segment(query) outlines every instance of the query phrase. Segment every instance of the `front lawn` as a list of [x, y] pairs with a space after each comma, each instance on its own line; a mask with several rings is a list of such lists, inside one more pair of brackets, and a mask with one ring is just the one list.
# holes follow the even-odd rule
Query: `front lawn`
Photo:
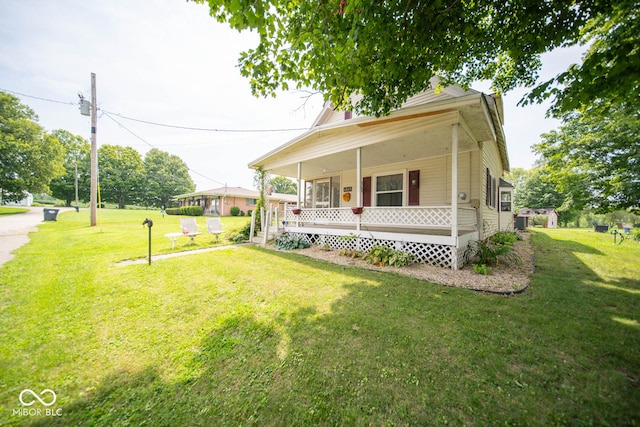
[[30, 210], [28, 208], [20, 207], [14, 207], [0, 206], [0, 216], [6, 215], [10, 215], [27, 212]]
[[[170, 252], [170, 243], [162, 234], [179, 230], [178, 219], [144, 211], [105, 211], [102, 227], [88, 227], [88, 213], [61, 213], [56, 223], [45, 223], [0, 271], [0, 423], [10, 425], [333, 425], [539, 425], [590, 424], [631, 425], [640, 423], [640, 261], [636, 242], [613, 245], [612, 237], [585, 230], [537, 230], [532, 237], [538, 268], [527, 293], [506, 298], [433, 284], [395, 275], [332, 265], [297, 255], [246, 246], [156, 261], [151, 265], [115, 266], [119, 261], [146, 256], [147, 232], [141, 224], [145, 217], [154, 215], [154, 253]], [[55, 391], [57, 399], [48, 416], [39, 401], [29, 408], [42, 408], [42, 417], [21, 414], [19, 396], [24, 389]], [[203, 245], [211, 245], [206, 234], [195, 239]]]

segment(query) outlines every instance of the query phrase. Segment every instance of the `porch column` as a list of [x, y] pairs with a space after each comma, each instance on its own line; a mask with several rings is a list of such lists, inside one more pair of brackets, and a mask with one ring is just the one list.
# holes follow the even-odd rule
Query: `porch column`
[[[304, 191], [301, 184], [302, 180], [301, 176], [302, 174], [302, 163], [298, 161], [297, 166], [297, 204], [296, 208], [300, 208], [301, 207], [302, 195]], [[299, 215], [295, 215], [296, 219], [295, 224], [296, 227], [299, 227]]]
[[[361, 147], [356, 148], [356, 197], [357, 207], [362, 207], [362, 182], [361, 159]], [[359, 231], [361, 226], [360, 222], [361, 218], [361, 215], [356, 215], [356, 230]]]
[[451, 192], [451, 198], [452, 202], [451, 204], [452, 210], [451, 219], [452, 223], [451, 232], [452, 237], [455, 237], [456, 246], [457, 246], [458, 236], [458, 132], [459, 124], [452, 125], [452, 164], [451, 169], [452, 173]]
[[458, 134], [459, 124], [457, 123], [452, 125], [452, 164], [451, 171], [452, 169], [451, 195], [452, 201], [451, 205], [452, 209], [451, 220], [452, 222], [451, 233], [454, 238], [455, 246], [452, 251], [452, 263], [451, 267], [454, 271], [458, 269], [458, 240], [459, 242], [458, 233]]
[[297, 165], [297, 208], [300, 208], [301, 202], [301, 196], [302, 192], [301, 185], [301, 179], [302, 167], [301, 162], [298, 162]]

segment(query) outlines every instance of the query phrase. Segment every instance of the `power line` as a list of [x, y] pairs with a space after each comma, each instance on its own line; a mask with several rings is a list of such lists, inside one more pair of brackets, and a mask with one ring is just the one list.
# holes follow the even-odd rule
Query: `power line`
[[[113, 118], [109, 112], [102, 110], [103, 114], [113, 121], [119, 126], [132, 135], [147, 145], [153, 148], [159, 149], [129, 129]], [[207, 176], [190, 168], [187, 169], [193, 173], [220, 185], [225, 185], [227, 184], [214, 179]]]
[[[123, 114], [107, 111], [109, 110], [100, 109], [100, 111], [117, 116], [120, 118], [132, 121], [146, 124], [156, 126], [186, 130], [208, 132], [235, 133], [256, 133], [279, 132], [302, 131], [309, 130], [306, 128], [291, 128], [269, 129], [227, 129], [209, 128], [185, 126], [163, 123], [139, 119], [122, 115]], [[61, 101], [26, 94], [6, 89], [0, 88], [0, 91], [2, 91], [29, 98], [35, 99], [48, 102], [74, 106], [78, 103]]]
[[25, 97], [44, 101], [49, 102], [67, 105], [77, 105], [76, 103], [72, 102], [68, 102], [50, 99], [31, 95], [29, 95], [14, 91], [6, 89], [0, 88], [0, 91], [6, 92]]
[[[129, 117], [116, 113], [110, 112], [108, 113], [116, 115], [119, 117], [128, 120], [151, 125], [172, 128], [187, 130], [210, 132], [224, 132], [247, 133], [281, 132], [296, 131], [305, 131], [309, 129], [305, 128], [293, 128], [271, 129], [228, 129], [208, 128], [192, 127], [162, 123], [155, 122], [139, 119]], [[103, 110], [101, 110], [107, 112], [109, 111]]]

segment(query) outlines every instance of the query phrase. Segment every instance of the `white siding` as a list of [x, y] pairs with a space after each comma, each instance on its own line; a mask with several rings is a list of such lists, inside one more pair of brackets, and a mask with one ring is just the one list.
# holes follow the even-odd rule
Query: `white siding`
[[[408, 182], [408, 172], [414, 170], [420, 170], [420, 206], [442, 206], [451, 204], [451, 156], [440, 156], [387, 165], [374, 168], [363, 168], [362, 177], [372, 177], [376, 175], [401, 171], [407, 173], [406, 179]], [[479, 189], [483, 188], [479, 179], [478, 168], [480, 156], [480, 150], [470, 152], [459, 153], [459, 188], [458, 192], [464, 192], [468, 195], [465, 201], [458, 201], [460, 206], [471, 206], [474, 199], [485, 199]], [[341, 207], [353, 207], [357, 205], [357, 193], [356, 170], [342, 171], [341, 178], [341, 191], [345, 187], [352, 187], [350, 202], [341, 201]], [[408, 198], [408, 183], [405, 182], [405, 194]], [[324, 177], [319, 176], [312, 179], [319, 179]]]
[[[496, 207], [487, 206], [486, 201], [486, 175], [485, 168], [489, 168], [491, 176], [498, 182], [503, 170], [500, 160], [500, 156], [496, 142], [491, 141], [484, 142], [482, 151], [483, 157], [483, 162], [481, 170], [482, 188], [482, 196], [480, 200], [481, 212], [481, 222], [480, 226], [481, 238], [485, 238], [494, 234], [498, 231], [499, 223], [499, 204], [496, 200]], [[496, 190], [497, 192], [497, 183]]]

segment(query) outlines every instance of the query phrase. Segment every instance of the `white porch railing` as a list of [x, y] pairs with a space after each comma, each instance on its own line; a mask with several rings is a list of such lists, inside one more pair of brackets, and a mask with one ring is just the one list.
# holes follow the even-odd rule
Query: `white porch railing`
[[[417, 207], [364, 207], [361, 214], [354, 214], [351, 208], [301, 208], [299, 214], [294, 214], [294, 208], [286, 208], [284, 218], [288, 225], [303, 224], [307, 225], [314, 224], [323, 225], [350, 226], [357, 227], [358, 225], [365, 226], [420, 228], [452, 228], [452, 206], [421, 206]], [[473, 228], [477, 225], [476, 209], [469, 207], [458, 207], [458, 227]]]

